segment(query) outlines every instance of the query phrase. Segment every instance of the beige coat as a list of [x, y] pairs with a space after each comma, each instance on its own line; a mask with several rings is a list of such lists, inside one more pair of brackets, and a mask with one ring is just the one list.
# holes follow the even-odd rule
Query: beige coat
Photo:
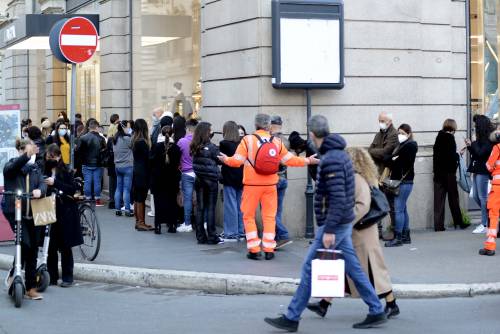
[[[374, 284], [377, 295], [381, 295], [392, 291], [392, 285], [389, 273], [385, 264], [382, 248], [380, 244], [379, 239], [377, 224], [375, 224], [370, 227], [362, 230], [358, 230], [353, 227], [352, 238], [353, 244], [363, 270]], [[355, 218], [354, 223], [358, 222], [361, 218], [367, 214], [370, 208], [371, 200], [370, 188], [366, 180], [360, 175], [355, 173]], [[352, 281], [348, 279], [349, 286], [352, 296], [358, 297], [359, 295]]]

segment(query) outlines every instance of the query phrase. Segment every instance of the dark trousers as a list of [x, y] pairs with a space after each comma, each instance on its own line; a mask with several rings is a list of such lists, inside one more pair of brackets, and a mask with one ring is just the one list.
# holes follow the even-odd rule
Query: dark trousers
[[[37, 260], [38, 252], [38, 247], [35, 240], [31, 240], [32, 246], [27, 245], [21, 241], [21, 261], [22, 267], [25, 271], [25, 286], [27, 291], [31, 289], [36, 287], [35, 281]], [[15, 219], [15, 215], [13, 214], [6, 213], [5, 216], [9, 222], [13, 231], [16, 231]], [[14, 274], [14, 267], [15, 263], [14, 261], [11, 271], [10, 275]]]
[[[117, 176], [115, 170], [111, 171], [111, 169], [108, 169], [109, 181], [109, 194], [110, 202], [109, 204], [110, 206], [115, 203], [114, 197], [115, 195], [117, 183]], [[116, 208], [119, 209], [121, 208]]]
[[435, 177], [434, 184], [434, 227], [436, 231], [445, 229], [444, 221], [445, 217], [445, 207], [446, 195], [448, 195], [448, 200], [450, 209], [453, 219], [455, 225], [462, 225], [463, 223], [461, 211], [459, 203], [459, 197], [456, 178], [456, 175], [451, 173], [439, 177]]
[[[215, 214], [218, 191], [218, 183], [216, 180], [212, 180], [200, 178], [196, 178], [195, 184], [195, 188], [197, 199], [197, 207], [195, 223], [196, 237], [199, 242], [203, 242], [207, 241], [209, 242], [218, 240], [218, 236], [216, 235]], [[207, 230], [205, 233], [204, 222], [204, 213], [207, 209]]]
[[74, 262], [72, 250], [71, 248], [62, 246], [60, 248], [55, 241], [51, 240], [49, 247], [49, 250], [47, 262], [47, 266], [50, 277], [51, 284], [56, 284], [59, 278], [58, 265], [58, 252], [62, 253], [61, 254], [61, 258], [62, 278], [63, 282], [72, 283], [73, 281], [73, 274]]

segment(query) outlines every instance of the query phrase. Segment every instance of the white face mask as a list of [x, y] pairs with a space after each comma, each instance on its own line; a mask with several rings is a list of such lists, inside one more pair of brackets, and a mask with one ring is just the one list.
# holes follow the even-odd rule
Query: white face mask
[[133, 134], [132, 133], [132, 128], [128, 128], [127, 130], [126, 128], [126, 133], [129, 135]]
[[384, 131], [388, 128], [387, 124], [383, 122], [379, 122], [379, 128], [383, 131]]
[[399, 133], [398, 138], [399, 143], [403, 143], [408, 140], [408, 137], [406, 135], [400, 134]]
[[159, 134], [157, 138], [157, 142], [160, 143], [161, 143], [165, 142], [166, 138], [166, 137], [161, 134]]
[[30, 158], [30, 160], [26, 163], [30, 165], [31, 165], [35, 164], [36, 156], [34, 153]]

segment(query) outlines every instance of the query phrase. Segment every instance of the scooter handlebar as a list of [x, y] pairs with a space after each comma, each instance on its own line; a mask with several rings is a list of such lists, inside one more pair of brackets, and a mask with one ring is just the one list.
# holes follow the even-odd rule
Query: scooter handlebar
[[4, 192], [0, 192], [0, 195], [7, 196], [13, 196], [25, 198], [29, 199], [33, 199], [35, 197], [30, 193], [24, 193], [20, 191], [2, 191]]

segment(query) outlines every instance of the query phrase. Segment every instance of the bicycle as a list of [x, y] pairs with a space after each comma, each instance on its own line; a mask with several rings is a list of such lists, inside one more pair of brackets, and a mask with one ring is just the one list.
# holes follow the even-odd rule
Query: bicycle
[[[86, 199], [82, 197], [75, 196], [76, 202], [77, 200], [80, 223], [82, 231], [82, 235], [84, 243], [79, 246], [83, 258], [88, 261], [94, 261], [98, 255], [101, 243], [101, 233], [99, 224], [95, 210], [95, 201]], [[81, 193], [83, 193], [83, 181], [80, 177], [75, 179], [79, 187]]]

